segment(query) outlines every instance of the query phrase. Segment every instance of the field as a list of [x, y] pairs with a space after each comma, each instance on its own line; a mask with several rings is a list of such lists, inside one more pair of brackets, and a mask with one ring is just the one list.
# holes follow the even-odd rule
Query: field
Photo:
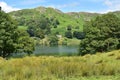
[[64, 57], [46, 56], [41, 56], [37, 57], [33, 56], [21, 58], [12, 58], [8, 60], [6, 60], [2, 58], [0, 58], [0, 80], [120, 80], [120, 50], [115, 50], [117, 51], [114, 51], [106, 53], [98, 53], [95, 55], [91, 55], [89, 54], [82, 57], [80, 56]]

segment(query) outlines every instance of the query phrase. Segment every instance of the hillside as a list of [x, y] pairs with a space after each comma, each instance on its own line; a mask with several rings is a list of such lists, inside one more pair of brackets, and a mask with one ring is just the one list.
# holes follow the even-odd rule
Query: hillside
[[89, 54], [82, 57], [81, 56], [67, 57], [63, 57], [45, 56], [41, 56], [37, 57], [33, 56], [32, 57], [16, 58], [15, 59], [13, 58], [9, 60], [5, 60], [2, 58], [0, 58], [0, 64], [1, 62], [0, 69], [1, 73], [0, 74], [0, 79], [3, 80], [120, 80], [120, 50], [115, 50], [117, 51], [114, 51], [106, 53], [98, 53], [95, 55], [89, 55]]
[[[39, 7], [37, 8], [31, 9], [27, 9], [16, 11], [9, 13], [11, 15], [16, 19], [19, 21], [21, 21], [23, 19], [30, 20], [32, 18], [36, 18], [40, 16], [40, 15], [44, 15], [49, 18], [53, 18], [57, 19], [60, 23], [57, 28], [53, 28], [52, 31], [53, 33], [58, 32], [60, 32], [60, 34], [64, 35], [65, 31], [66, 31], [66, 27], [69, 25], [71, 25], [73, 30], [74, 31], [77, 26], [79, 26], [79, 30], [77, 31], [82, 31], [83, 29], [83, 22], [84, 22], [82, 18], [76, 18], [60, 11], [60, 10], [55, 9], [51, 8]], [[25, 25], [21, 25], [19, 26], [23, 26]]]
[[111, 12], [116, 15], [118, 15], [116, 16], [120, 18], [120, 11], [114, 11], [116, 12]]
[[90, 21], [90, 20], [95, 18], [96, 16], [101, 15], [97, 13], [93, 13], [83, 12], [68, 12], [70, 13], [65, 13], [67, 14], [74, 17], [75, 18], [80, 18], [84, 21]]
[[[29, 25], [26, 25], [27, 21], [31, 21], [29, 20], [36, 18], [34, 19], [38, 19], [39, 16], [43, 15], [50, 19], [54, 19], [59, 21], [60, 24], [56, 26], [58, 27], [56, 28], [52, 28], [51, 30], [52, 34], [58, 33], [64, 36], [66, 31], [67, 31], [67, 26], [71, 26], [72, 28], [72, 32], [77, 31], [83, 31], [83, 25], [85, 21], [89, 21], [99, 15], [103, 15], [101, 14], [96, 13], [80, 12], [73, 12], [65, 13], [57, 9], [52, 8], [48, 7], [49, 8], [43, 7], [36, 7], [38, 8], [30, 9], [25, 9], [17, 11], [12, 12], [8, 13], [13, 16], [19, 23], [22, 23], [19, 26], [23, 29], [25, 26], [25, 29], [27, 29], [26, 27]], [[119, 18], [120, 16], [120, 11], [115, 11], [117, 12], [111, 12], [114, 14], [118, 16]]]

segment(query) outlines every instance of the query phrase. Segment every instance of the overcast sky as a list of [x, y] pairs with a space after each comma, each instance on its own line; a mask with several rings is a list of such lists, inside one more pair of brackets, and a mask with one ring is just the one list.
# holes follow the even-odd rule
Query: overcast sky
[[111, 11], [115, 11], [120, 10], [120, 0], [0, 0], [0, 5], [5, 12], [15, 11], [17, 10], [29, 8], [34, 8], [39, 6], [50, 7], [56, 8], [64, 12], [80, 12], [82, 11], [86, 12], [90, 12], [105, 13]]

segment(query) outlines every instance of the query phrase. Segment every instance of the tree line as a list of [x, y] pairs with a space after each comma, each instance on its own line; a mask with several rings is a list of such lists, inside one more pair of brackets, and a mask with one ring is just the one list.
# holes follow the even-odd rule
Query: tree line
[[85, 34], [85, 39], [82, 40], [79, 47], [80, 47], [79, 49], [79, 53], [80, 55], [84, 55], [89, 53], [90, 54], [95, 54], [97, 52], [102, 52], [111, 51], [113, 50], [120, 49], [120, 18], [119, 18], [115, 15], [111, 13], [107, 13], [109, 14], [106, 14], [96, 17], [96, 19], [90, 21], [85, 23], [84, 28], [84, 32], [86, 35]]

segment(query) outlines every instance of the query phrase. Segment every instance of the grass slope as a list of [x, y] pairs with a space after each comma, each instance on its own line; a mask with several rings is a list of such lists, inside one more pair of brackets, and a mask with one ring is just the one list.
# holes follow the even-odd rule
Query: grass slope
[[[66, 28], [68, 25], [72, 25], [72, 31], [75, 31], [76, 26], [79, 26], [79, 30], [77, 31], [83, 31], [83, 25], [85, 21], [90, 21], [90, 20], [95, 18], [96, 16], [101, 15], [103, 14], [94, 13], [82, 12], [77, 12], [79, 13], [75, 12], [63, 13], [63, 12], [57, 9], [55, 9], [48, 7], [49, 8], [41, 7], [36, 7], [38, 8], [30, 9], [25, 9], [17, 11], [12, 12], [8, 13], [11, 15], [19, 21], [21, 21], [21, 19], [31, 20], [29, 19], [33, 18], [37, 17], [36, 18], [41, 15], [43, 14], [47, 17], [49, 18], [53, 18], [57, 19], [60, 23], [57, 28], [52, 28], [52, 33], [54, 33], [58, 32], [62, 35], [64, 35], [65, 31], [66, 33]], [[111, 12], [113, 13], [119, 17], [120, 17], [120, 11], [115, 11], [117, 12]], [[22, 26], [24, 25], [19, 25]]]
[[0, 58], [0, 80], [120, 80], [120, 50], [115, 50], [117, 51], [114, 51], [106, 53], [98, 53], [95, 55], [89, 55], [89, 54], [82, 57], [78, 56], [70, 57], [59, 57], [47, 56], [33, 57], [35, 56], [29, 57], [19, 58], [7, 60], [5, 60], [2, 58]]
[[[64, 35], [65, 31], [66, 31], [66, 27], [69, 25], [73, 26], [72, 27], [72, 31], [77, 30], [75, 29], [78, 25], [79, 26], [79, 30], [77, 31], [83, 31], [83, 27], [84, 21], [88, 20], [89, 18], [89, 20], [93, 18], [95, 18], [93, 17], [97, 15], [96, 14], [88, 13], [83, 12], [85, 13], [64, 13], [59, 10], [55, 9], [48, 7], [50, 8], [40, 7], [36, 7], [38, 8], [30, 9], [25, 9], [17, 11], [16, 11], [9, 13], [11, 15], [16, 19], [19, 21], [22, 19], [30, 20], [32, 18], [36, 17], [36, 18], [41, 15], [43, 14], [47, 17], [49, 18], [53, 18], [57, 19], [60, 23], [57, 28], [53, 28], [52, 31], [52, 33], [59, 32], [60, 32], [60, 34]], [[22, 26], [24, 25], [19, 25]]]

